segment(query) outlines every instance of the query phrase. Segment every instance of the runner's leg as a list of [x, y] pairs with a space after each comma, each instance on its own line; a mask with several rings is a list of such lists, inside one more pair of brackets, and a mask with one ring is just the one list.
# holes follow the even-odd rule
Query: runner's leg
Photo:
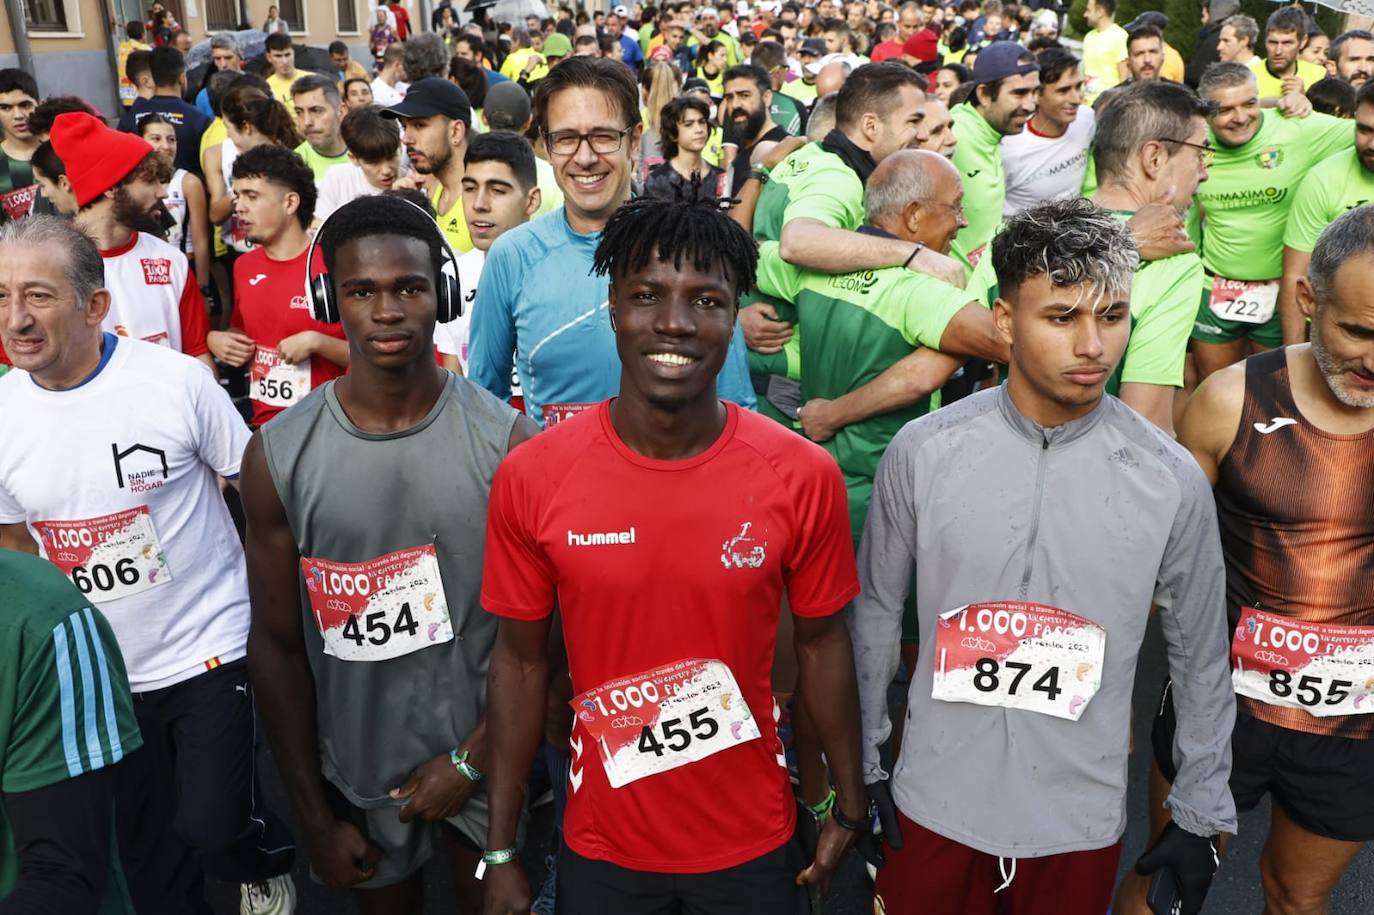
[[439, 829], [452, 869], [456, 900], [458, 904], [456, 911], [462, 915], [481, 913], [484, 905], [483, 884], [475, 875], [477, 868], [482, 859], [482, 850], [456, 828], [447, 823], [439, 823]]
[[997, 895], [1007, 897], [1002, 903], [1001, 915], [1099, 915], [1109, 907], [1122, 847], [1119, 842], [1107, 848], [1028, 859], [1017, 859], [1014, 871], [1008, 864], [1009, 885]]
[[[354, 888], [351, 893], [361, 915], [418, 915], [423, 911], [424, 901], [422, 871], [418, 871], [399, 883], [384, 887], [364, 889]], [[470, 910], [463, 909], [464, 915]]]
[[993, 892], [1000, 883], [996, 858], [977, 851], [924, 828], [898, 813], [904, 848], [895, 850], [884, 842], [885, 866], [878, 871], [875, 887], [876, 900], [873, 912], [895, 915], [917, 912], [959, 913], [963, 915], [995, 915], [999, 901]]
[[1353, 859], [1363, 847], [1363, 843], [1336, 840], [1315, 834], [1298, 825], [1283, 809], [1281, 804], [1273, 803], [1270, 831], [1260, 859], [1260, 871], [1266, 899], [1265, 915], [1326, 915], [1331, 893]]
[[1195, 339], [1191, 342], [1199, 383], [1215, 372], [1245, 358], [1249, 351], [1249, 342], [1245, 337], [1223, 343], [1206, 342]]

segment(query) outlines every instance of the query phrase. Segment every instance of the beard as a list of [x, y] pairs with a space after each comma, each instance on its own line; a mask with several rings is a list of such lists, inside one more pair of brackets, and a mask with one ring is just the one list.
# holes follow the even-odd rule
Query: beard
[[412, 163], [417, 173], [426, 175], [442, 173], [452, 158], [452, 148], [446, 145], [440, 153], [434, 156], [426, 155], [428, 162], [423, 167], [416, 163]]
[[134, 231], [160, 236], [164, 233], [162, 213], [166, 212], [159, 201], [154, 209], [146, 209], [139, 206], [132, 198], [125, 187], [116, 188], [112, 215], [116, 221]]
[[[752, 145], [756, 137], [761, 133], [767, 114], [762, 107], [754, 110], [739, 108], [733, 110], [723, 126], [723, 134], [724, 142], [733, 143], [742, 148]], [[748, 115], [743, 124], [735, 119], [735, 115], [742, 111]]]
[[1358, 359], [1341, 362], [1325, 347], [1321, 320], [1319, 315], [1314, 315], [1310, 325], [1310, 340], [1313, 357], [1328, 387], [1336, 398], [1344, 405], [1362, 409], [1374, 408], [1374, 394], [1352, 390], [1343, 383], [1342, 377], [1345, 373], [1362, 368], [1362, 361]]

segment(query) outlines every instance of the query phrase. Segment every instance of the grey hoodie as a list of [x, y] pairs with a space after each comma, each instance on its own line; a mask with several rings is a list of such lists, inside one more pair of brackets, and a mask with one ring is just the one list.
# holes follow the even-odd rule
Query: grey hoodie
[[[1179, 772], [1167, 804], [1180, 828], [1199, 835], [1236, 831], [1235, 808], [1228, 785], [1235, 702], [1230, 680], [1222, 556], [1211, 488], [1188, 452], [1111, 395], [1088, 415], [1056, 428], [1044, 429], [1017, 411], [1004, 385], [913, 421], [895, 437], [881, 462], [858, 558], [862, 589], [850, 619], [862, 705], [865, 782], [882, 778], [878, 748], [891, 732], [885, 696], [898, 664], [902, 607], [914, 580], [919, 611], [920, 653], [909, 690], [908, 720], [891, 785], [902, 814], [926, 828], [988, 855], [1034, 857], [1107, 847], [1124, 832], [1129, 727], [1135, 666], [1152, 602], [1159, 604], [1178, 716], [1174, 755]], [[1032, 711], [932, 700], [936, 616], [964, 605], [1005, 600], [1049, 604], [1093, 621], [1107, 631], [1101, 687], [1076, 722]]]

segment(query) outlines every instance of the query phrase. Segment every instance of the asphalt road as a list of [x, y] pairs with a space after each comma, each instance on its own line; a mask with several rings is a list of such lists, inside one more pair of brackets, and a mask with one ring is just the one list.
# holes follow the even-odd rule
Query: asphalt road
[[[1137, 748], [1131, 759], [1127, 830], [1121, 868], [1127, 868], [1145, 848], [1146, 830], [1149, 715], [1157, 704], [1166, 669], [1162, 642], [1156, 625], [1152, 625], [1141, 655], [1136, 688], [1136, 722]], [[1258, 915], [1264, 907], [1257, 866], [1268, 824], [1268, 801], [1240, 819], [1240, 828], [1209, 895], [1203, 915]], [[1374, 853], [1367, 845], [1334, 893], [1329, 915], [1366, 915], [1374, 910]], [[851, 855], [823, 909], [826, 915], [868, 915], [872, 907], [864, 892], [866, 882], [858, 859]], [[302, 862], [298, 861], [296, 871], [300, 915], [340, 915], [357, 912], [346, 893], [326, 889], [311, 882]], [[450, 885], [446, 864], [435, 860], [426, 870], [426, 914], [454, 913], [452, 903], [445, 903]], [[533, 882], [541, 874], [550, 831], [549, 807], [534, 817], [530, 846], [524, 856]], [[288, 811], [277, 770], [265, 750], [261, 762], [267, 796], [277, 811]], [[238, 888], [212, 883], [207, 894], [217, 915], [232, 915], [238, 911]]]

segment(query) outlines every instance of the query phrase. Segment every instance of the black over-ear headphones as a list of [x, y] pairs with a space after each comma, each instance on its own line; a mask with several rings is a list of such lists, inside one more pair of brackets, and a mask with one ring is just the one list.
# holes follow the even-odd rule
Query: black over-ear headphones
[[[448, 323], [463, 315], [463, 301], [458, 278], [457, 258], [441, 229], [428, 212], [412, 201], [396, 197], [422, 214], [438, 235], [445, 255], [446, 265], [440, 269], [436, 284], [437, 316], [437, 323]], [[306, 284], [313, 317], [321, 323], [340, 323], [340, 313], [336, 291], [328, 270], [311, 276], [318, 241], [333, 214], [321, 224], [311, 241], [306, 258]]]

